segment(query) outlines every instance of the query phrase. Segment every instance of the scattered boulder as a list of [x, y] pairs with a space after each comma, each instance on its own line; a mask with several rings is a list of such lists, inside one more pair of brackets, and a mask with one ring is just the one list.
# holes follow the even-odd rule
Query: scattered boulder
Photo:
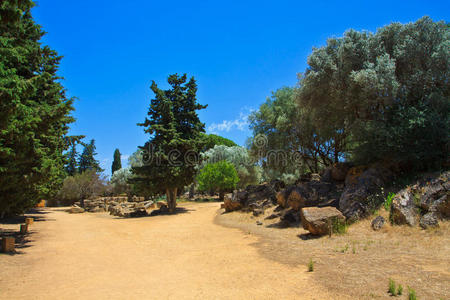
[[253, 211], [253, 215], [256, 217], [261, 215], [264, 214], [264, 209], [254, 209]]
[[293, 209], [286, 209], [280, 216], [280, 221], [286, 225], [287, 226], [293, 223], [298, 223], [300, 220], [300, 216], [298, 211]]
[[417, 215], [418, 217], [417, 209], [414, 202], [414, 196], [410, 189], [406, 188], [395, 195], [392, 201], [391, 210], [390, 215], [391, 213], [391, 219], [394, 224], [400, 225], [407, 224], [410, 226], [415, 226]]
[[330, 169], [330, 171], [331, 179], [335, 181], [344, 181], [346, 178], [346, 176], [350, 168], [349, 164], [348, 163], [338, 162], [339, 163], [335, 163]]
[[446, 219], [450, 218], [450, 171], [443, 174], [439, 177], [435, 179], [432, 179], [429, 183], [422, 187], [419, 187], [419, 191], [421, 192], [420, 203], [420, 208], [425, 211], [429, 211], [435, 213], [439, 217]]
[[86, 211], [82, 208], [77, 206], [74, 206], [70, 208], [67, 211], [67, 212], [72, 214], [79, 213], [83, 213]]
[[101, 207], [97, 206], [93, 208], [91, 208], [87, 211], [91, 213], [96, 213], [105, 212], [105, 211], [104, 207]]
[[439, 227], [438, 220], [438, 219], [435, 213], [431, 212], [427, 213], [423, 216], [421, 218], [419, 223], [422, 228], [425, 229]]
[[339, 209], [348, 220], [355, 221], [361, 218], [368, 216], [370, 209], [381, 203], [371, 203], [368, 199], [370, 196], [378, 192], [392, 177], [392, 173], [388, 170], [381, 167], [373, 167], [362, 172], [360, 176], [356, 177], [353, 184], [346, 185], [339, 201]]
[[256, 225], [260, 226], [264, 224], [260, 221], [256, 221]]
[[373, 230], [377, 231], [381, 229], [384, 225], [385, 224], [385, 220], [382, 216], [378, 216], [372, 221], [371, 225], [373, 229]]
[[281, 180], [275, 179], [271, 181], [270, 180], [270, 184], [276, 193], [277, 192], [278, 192], [286, 187], [285, 183]]
[[276, 197], [278, 205], [282, 206], [284, 208], [291, 208], [298, 211], [303, 207], [320, 206], [337, 206], [337, 199], [338, 197], [336, 187], [333, 183], [314, 181], [300, 183], [296, 186], [290, 186], [283, 190], [277, 193]]
[[306, 207], [301, 209], [301, 218], [302, 224], [304, 229], [308, 230], [311, 234], [316, 235], [322, 235], [329, 234], [331, 229], [331, 224], [337, 220], [344, 221], [345, 219], [341, 212], [334, 207]]
[[157, 209], [158, 208], [160, 208], [164, 206], [167, 207], [167, 203], [162, 201], [160, 201], [156, 202]]
[[227, 195], [225, 196], [224, 203], [224, 207], [226, 212], [229, 212], [241, 209], [242, 207], [242, 205], [235, 194], [234, 192], [232, 197], [230, 197]]
[[274, 213], [270, 215], [265, 218], [267, 220], [275, 219], [276, 218], [280, 217], [280, 214]]
[[447, 190], [447, 194], [442, 196], [442, 197], [435, 201], [430, 208], [430, 211], [435, 213], [439, 215], [439, 217], [445, 219], [449, 219], [450, 217], [450, 200], [449, 193]]

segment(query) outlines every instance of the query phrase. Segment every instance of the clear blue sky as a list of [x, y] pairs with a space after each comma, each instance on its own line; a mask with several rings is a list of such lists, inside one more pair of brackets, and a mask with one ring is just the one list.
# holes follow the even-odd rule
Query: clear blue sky
[[329, 36], [341, 36], [344, 31], [350, 28], [371, 31], [395, 21], [404, 23], [414, 21], [427, 14], [433, 19], [449, 21], [450, 1], [226, 1], [66, 0], [39, 0], [38, 5], [33, 11], [34, 17], [47, 33], [43, 41], [63, 56], [60, 71], [69, 95], [77, 97], [74, 115], [78, 121], [72, 125], [71, 134], [86, 134], [86, 140], [95, 138], [97, 146], [98, 158], [109, 175], [114, 148], [119, 148], [125, 158], [136, 150], [138, 145], [143, 145], [148, 138], [136, 124], [144, 120], [152, 94], [149, 88], [151, 80], [156, 80], [164, 89], [167, 76], [173, 73], [185, 73], [196, 78], [199, 87], [198, 98], [200, 103], [210, 105], [199, 114], [209, 132], [214, 132], [242, 144], [251, 133], [246, 123], [246, 117], [251, 110], [257, 108], [273, 90], [286, 85], [295, 85], [297, 73], [304, 71], [307, 57], [313, 46], [323, 46]]

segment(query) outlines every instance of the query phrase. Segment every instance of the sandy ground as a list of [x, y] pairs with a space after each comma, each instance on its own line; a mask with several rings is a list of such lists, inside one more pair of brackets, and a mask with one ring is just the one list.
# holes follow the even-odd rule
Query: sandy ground
[[[299, 266], [300, 270], [311, 260], [315, 261], [314, 272], [310, 274], [316, 284], [322, 285], [324, 290], [334, 295], [344, 294], [355, 299], [393, 299], [387, 292], [390, 277], [404, 287], [404, 295], [395, 299], [407, 299], [408, 285], [415, 290], [419, 299], [450, 299], [450, 221], [441, 221], [439, 229], [423, 230], [418, 227], [413, 228], [406, 226], [392, 226], [388, 223], [379, 231], [372, 231], [370, 224], [372, 218], [364, 220], [350, 226], [347, 233], [343, 235], [336, 235], [317, 238], [310, 235], [300, 226], [296, 228], [278, 228], [276, 219], [268, 221], [264, 218], [272, 213], [273, 208], [266, 211], [265, 215], [254, 217], [250, 213], [238, 212], [219, 214], [215, 222], [233, 228], [239, 228], [243, 231], [259, 237], [258, 241], [253, 245], [262, 256], [289, 266]], [[383, 210], [378, 212], [387, 219], [389, 214]], [[255, 221], [260, 221], [264, 225], [257, 226]], [[340, 299], [337, 295], [331, 299]]]
[[[185, 212], [175, 215], [125, 219], [114, 218], [105, 213], [95, 214], [69, 214], [59, 209], [46, 209], [38, 216], [40, 220], [34, 223], [26, 243], [13, 255], [0, 255], [0, 299], [6, 299], [346, 299], [335, 291], [331, 294], [308, 273], [304, 264], [288, 264], [270, 259], [256, 248], [262, 237], [240, 230], [224, 227], [213, 223], [220, 204], [216, 203], [184, 203]], [[8, 225], [0, 224], [3, 229], [16, 228], [18, 224]]]

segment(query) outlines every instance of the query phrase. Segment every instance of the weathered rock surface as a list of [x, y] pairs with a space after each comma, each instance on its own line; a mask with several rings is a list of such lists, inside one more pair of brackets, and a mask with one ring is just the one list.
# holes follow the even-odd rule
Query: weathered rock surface
[[340, 162], [339, 163], [335, 163], [330, 169], [331, 173], [331, 179], [335, 181], [344, 181], [346, 178], [346, 176], [350, 168], [349, 164], [348, 163], [344, 163]]
[[322, 235], [329, 234], [331, 229], [331, 224], [337, 220], [344, 221], [345, 219], [341, 212], [334, 207], [306, 207], [301, 209], [301, 218], [302, 224], [304, 229], [308, 230], [311, 234], [316, 235]]
[[336, 186], [331, 183], [315, 181], [308, 182], [302, 182], [295, 186], [290, 186], [276, 194], [277, 204], [285, 208], [289, 207], [298, 211], [304, 207], [319, 206], [317, 207], [328, 206], [337, 206], [337, 193]]
[[276, 191], [283, 187], [284, 183], [278, 180], [275, 180], [270, 183], [266, 183], [259, 185], [250, 185], [244, 190], [239, 191], [237, 190], [234, 191], [231, 197], [226, 195], [224, 201], [224, 205], [226, 212], [242, 209], [246, 209], [249, 211], [255, 211], [258, 215], [260, 211], [272, 206], [276, 203]]
[[423, 216], [421, 218], [419, 223], [422, 228], [425, 229], [439, 227], [438, 220], [438, 219], [435, 213], [431, 212], [427, 213]]
[[226, 212], [229, 212], [241, 209], [242, 208], [242, 204], [241, 203], [238, 199], [234, 194], [231, 197], [228, 195], [225, 196], [224, 203], [224, 207]]
[[381, 229], [384, 225], [385, 224], [385, 220], [382, 216], [378, 216], [372, 221], [371, 226], [373, 229], [373, 230], [377, 231]]
[[353, 183], [346, 185], [339, 201], [339, 209], [346, 217], [352, 221], [368, 216], [371, 205], [377, 205], [381, 203], [371, 203], [368, 199], [370, 196], [378, 192], [389, 180], [392, 176], [392, 174], [389, 170], [379, 167], [374, 167], [366, 170], [352, 180]]
[[393, 223], [398, 225], [402, 225], [406, 224], [410, 226], [416, 226], [416, 220], [418, 216], [418, 210], [414, 202], [414, 196], [410, 189], [408, 188], [403, 190], [396, 194], [392, 201], [391, 210], [391, 219]]
[[70, 208], [66, 211], [73, 214], [76, 213], [84, 213], [85, 211], [84, 209], [77, 206], [74, 206]]

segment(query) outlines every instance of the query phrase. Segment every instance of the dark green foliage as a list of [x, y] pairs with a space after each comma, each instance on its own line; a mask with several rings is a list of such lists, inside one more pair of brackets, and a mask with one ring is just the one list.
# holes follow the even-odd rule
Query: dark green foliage
[[333, 218], [335, 219], [332, 219], [332, 225], [331, 223], [332, 228], [332, 232], [336, 234], [343, 234], [347, 233], [348, 227], [348, 223], [347, 225], [346, 221], [343, 221], [337, 218]]
[[384, 203], [384, 207], [386, 211], [390, 211], [393, 199], [395, 197], [395, 193], [390, 192], [386, 198], [385, 202]]
[[188, 155], [196, 156], [202, 148], [203, 143], [202, 134], [204, 131], [204, 125], [198, 118], [197, 111], [207, 107], [197, 103], [196, 95], [197, 85], [193, 76], [188, 82], [186, 74], [179, 76], [175, 74], [168, 77], [168, 82], [172, 88], [162, 91], [153, 80], [151, 88], [155, 96], [151, 101], [148, 116], [142, 124], [137, 124], [144, 127], [146, 133], [150, 134], [150, 140], [141, 148], [144, 152], [144, 165], [139, 167], [133, 167], [132, 171], [135, 175], [133, 180], [135, 183], [139, 182], [143, 185], [150, 183], [155, 193], [166, 192], [170, 211], [174, 211], [176, 204], [175, 198], [178, 190], [192, 183], [196, 172], [195, 165], [197, 158]]
[[396, 284], [394, 280], [393, 279], [389, 279], [389, 282], [388, 291], [392, 296], [396, 296], [397, 294]]
[[121, 161], [121, 154], [119, 150], [120, 149], [115, 149], [114, 154], [112, 166], [112, 173], [110, 174], [114, 174], [114, 172], [121, 169], [122, 168]]
[[67, 175], [72, 176], [74, 176], [77, 170], [78, 165], [77, 158], [78, 155], [76, 150], [76, 146], [74, 145], [72, 145], [69, 152], [68, 151], [67, 158], [66, 171]]
[[403, 286], [400, 284], [399, 283], [397, 290], [397, 295], [402, 295], [403, 293]]
[[259, 110], [249, 115], [250, 127], [253, 131], [255, 138], [249, 144], [253, 157], [261, 159], [265, 180], [281, 179], [287, 182], [296, 180], [302, 173], [309, 172], [317, 173], [324, 167], [332, 164], [342, 157], [342, 147], [333, 142], [333, 136], [324, 138], [318, 134], [319, 128], [314, 122], [311, 109], [306, 106], [299, 106], [296, 99], [300, 91], [296, 88], [284, 87], [274, 92], [260, 107]]
[[78, 173], [73, 176], [66, 177], [62, 186], [56, 197], [56, 203], [51, 204], [55, 204], [67, 206], [71, 205], [75, 202], [94, 197], [102, 195], [106, 190], [106, 182], [104, 178], [98, 173], [94, 170], [88, 170], [82, 173]]
[[18, 214], [35, 205], [39, 199], [52, 197], [59, 189], [66, 174], [64, 167], [66, 161], [63, 152], [69, 148], [68, 125], [75, 120], [69, 115], [73, 109], [73, 99], [67, 98], [57, 73], [61, 58], [54, 50], [40, 44], [40, 40], [44, 33], [32, 19], [31, 12], [34, 2], [25, 0], [21, 1], [5, 0], [0, 3], [0, 217], [6, 214]]
[[315, 49], [308, 59], [309, 67], [300, 81], [300, 91], [296, 99], [300, 107], [310, 109], [317, 135], [339, 145], [351, 160], [363, 164], [382, 161], [393, 163], [406, 169], [422, 169], [440, 165], [448, 159], [448, 147], [450, 127], [450, 90], [448, 82], [450, 65], [450, 53], [447, 46], [450, 40], [449, 27], [443, 22], [434, 22], [427, 16], [414, 23], [404, 24], [394, 23], [380, 29], [374, 34], [350, 30], [341, 38], [330, 38], [326, 46]]
[[308, 272], [313, 272], [314, 270], [314, 262], [311, 258], [308, 263]]
[[408, 287], [408, 299], [411, 300], [417, 300], [417, 298], [416, 291], [410, 287]]
[[96, 140], [92, 139], [89, 144], [84, 145], [84, 148], [82, 154], [80, 155], [79, 162], [79, 173], [82, 173], [88, 170], [93, 170], [97, 172], [101, 172], [103, 171], [100, 167], [99, 162], [95, 159], [95, 155], [97, 155], [96, 150], [95, 141]]
[[203, 132], [202, 136], [204, 140], [204, 145], [202, 151], [203, 152], [213, 148], [217, 145], [223, 145], [229, 147], [238, 146], [234, 142], [226, 138], [213, 134], [204, 134]]
[[215, 163], [207, 164], [200, 172], [197, 177], [197, 181], [199, 185], [199, 191], [219, 191], [221, 200], [223, 200], [223, 194], [225, 191], [234, 189], [239, 180], [238, 174], [233, 164], [229, 162], [225, 161], [221, 161]]

